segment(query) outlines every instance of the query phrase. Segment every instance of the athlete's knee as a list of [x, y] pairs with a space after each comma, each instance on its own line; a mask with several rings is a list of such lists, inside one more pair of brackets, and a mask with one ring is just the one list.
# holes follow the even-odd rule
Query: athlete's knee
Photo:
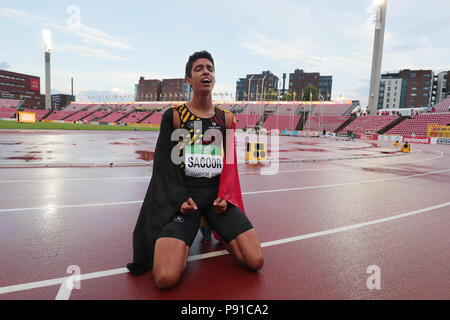
[[167, 289], [173, 287], [178, 281], [180, 277], [180, 274], [176, 272], [175, 272], [162, 271], [154, 273], [154, 275], [155, 285], [160, 289]]

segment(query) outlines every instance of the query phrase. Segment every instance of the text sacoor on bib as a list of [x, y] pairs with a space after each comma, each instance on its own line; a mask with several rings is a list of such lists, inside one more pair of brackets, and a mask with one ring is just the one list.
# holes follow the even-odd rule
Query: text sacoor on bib
[[186, 146], [184, 152], [185, 174], [186, 176], [202, 178], [211, 178], [220, 175], [222, 171], [223, 165], [223, 161], [222, 152], [221, 148], [217, 146], [212, 144], [208, 145], [194, 144], [195, 145]]

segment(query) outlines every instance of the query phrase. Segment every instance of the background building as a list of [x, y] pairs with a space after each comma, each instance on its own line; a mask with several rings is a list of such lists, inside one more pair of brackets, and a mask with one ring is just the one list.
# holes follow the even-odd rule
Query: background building
[[140, 77], [139, 84], [138, 83], [137, 101], [160, 101], [161, 87], [161, 80], [154, 79], [146, 80], [145, 81], [144, 77]]
[[237, 81], [236, 86], [236, 100], [240, 101], [245, 100], [256, 101], [260, 101], [264, 100], [263, 93], [265, 93], [272, 89], [278, 90], [278, 77], [273, 74], [269, 71], [264, 71], [260, 74], [247, 74], [245, 78], [241, 78]]
[[304, 72], [302, 69], [296, 69], [294, 72], [289, 74], [289, 90], [295, 94], [295, 100], [301, 100], [303, 92], [306, 87], [310, 85], [314, 86], [319, 89], [319, 93], [325, 101], [330, 101], [332, 93], [332, 76], [320, 76], [320, 73], [317, 72], [309, 73]]
[[429, 70], [415, 70], [405, 69], [400, 71], [397, 73], [387, 73], [381, 75], [379, 91], [378, 109], [397, 108], [415, 108], [428, 107], [433, 104], [433, 79], [434, 81], [433, 71]]
[[246, 78], [240, 78], [236, 83], [236, 100], [238, 101], [242, 101], [246, 100], [246, 91], [248, 86], [248, 82]]
[[324, 101], [331, 101], [332, 83], [332, 76], [320, 76], [319, 79], [319, 84], [318, 91], [319, 89], [319, 94], [323, 97]]
[[447, 74], [447, 83], [446, 94], [447, 98], [450, 94], [450, 71], [448, 71]]
[[24, 100], [22, 106], [27, 107], [37, 108], [41, 108], [40, 95], [40, 77], [29, 75], [12, 72], [3, 70], [0, 70], [0, 98], [7, 99]]
[[402, 80], [402, 91], [401, 95], [400, 108], [418, 108], [422, 107], [431, 106], [432, 97], [433, 91], [433, 71], [429, 70], [412, 70], [406, 69], [400, 71], [400, 76]]
[[161, 101], [177, 101], [188, 100], [190, 96], [190, 91], [191, 93], [190, 87], [186, 82], [185, 78], [177, 78], [173, 79], [163, 79], [161, 85]]
[[450, 71], [444, 71], [435, 76], [436, 91], [435, 95], [434, 104], [438, 104], [439, 103], [443, 100], [450, 94], [449, 89], [449, 83], [448, 78], [449, 80]]
[[381, 75], [379, 91], [378, 109], [387, 109], [392, 108], [396, 109], [400, 108], [400, 101], [402, 85], [402, 80], [399, 73], [387, 73]]
[[157, 79], [153, 79], [145, 80], [144, 77], [140, 77], [139, 83], [137, 87], [136, 101], [182, 101], [189, 100], [192, 90], [186, 82], [184, 78], [166, 79], [161, 80]]

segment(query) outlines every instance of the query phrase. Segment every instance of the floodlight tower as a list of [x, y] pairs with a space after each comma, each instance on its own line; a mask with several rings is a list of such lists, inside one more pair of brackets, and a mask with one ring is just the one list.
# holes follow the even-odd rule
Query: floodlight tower
[[379, 93], [379, 86], [381, 70], [383, 49], [384, 37], [386, 14], [387, 0], [375, 0], [376, 15], [375, 34], [374, 39], [373, 52], [372, 65], [369, 96], [368, 105], [368, 109], [371, 115], [376, 115], [378, 103]]
[[46, 86], [45, 91], [45, 109], [50, 110], [51, 108], [51, 88], [50, 67], [50, 62], [51, 40], [51, 32], [48, 30], [43, 29], [45, 30], [42, 30], [43, 40], [43, 45], [45, 56], [45, 82]]

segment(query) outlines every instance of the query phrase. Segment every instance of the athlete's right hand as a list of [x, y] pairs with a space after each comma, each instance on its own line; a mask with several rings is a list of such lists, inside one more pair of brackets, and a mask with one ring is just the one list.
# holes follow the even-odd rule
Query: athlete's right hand
[[195, 203], [192, 198], [189, 198], [188, 200], [183, 203], [180, 209], [180, 212], [183, 214], [187, 214], [198, 209]]

